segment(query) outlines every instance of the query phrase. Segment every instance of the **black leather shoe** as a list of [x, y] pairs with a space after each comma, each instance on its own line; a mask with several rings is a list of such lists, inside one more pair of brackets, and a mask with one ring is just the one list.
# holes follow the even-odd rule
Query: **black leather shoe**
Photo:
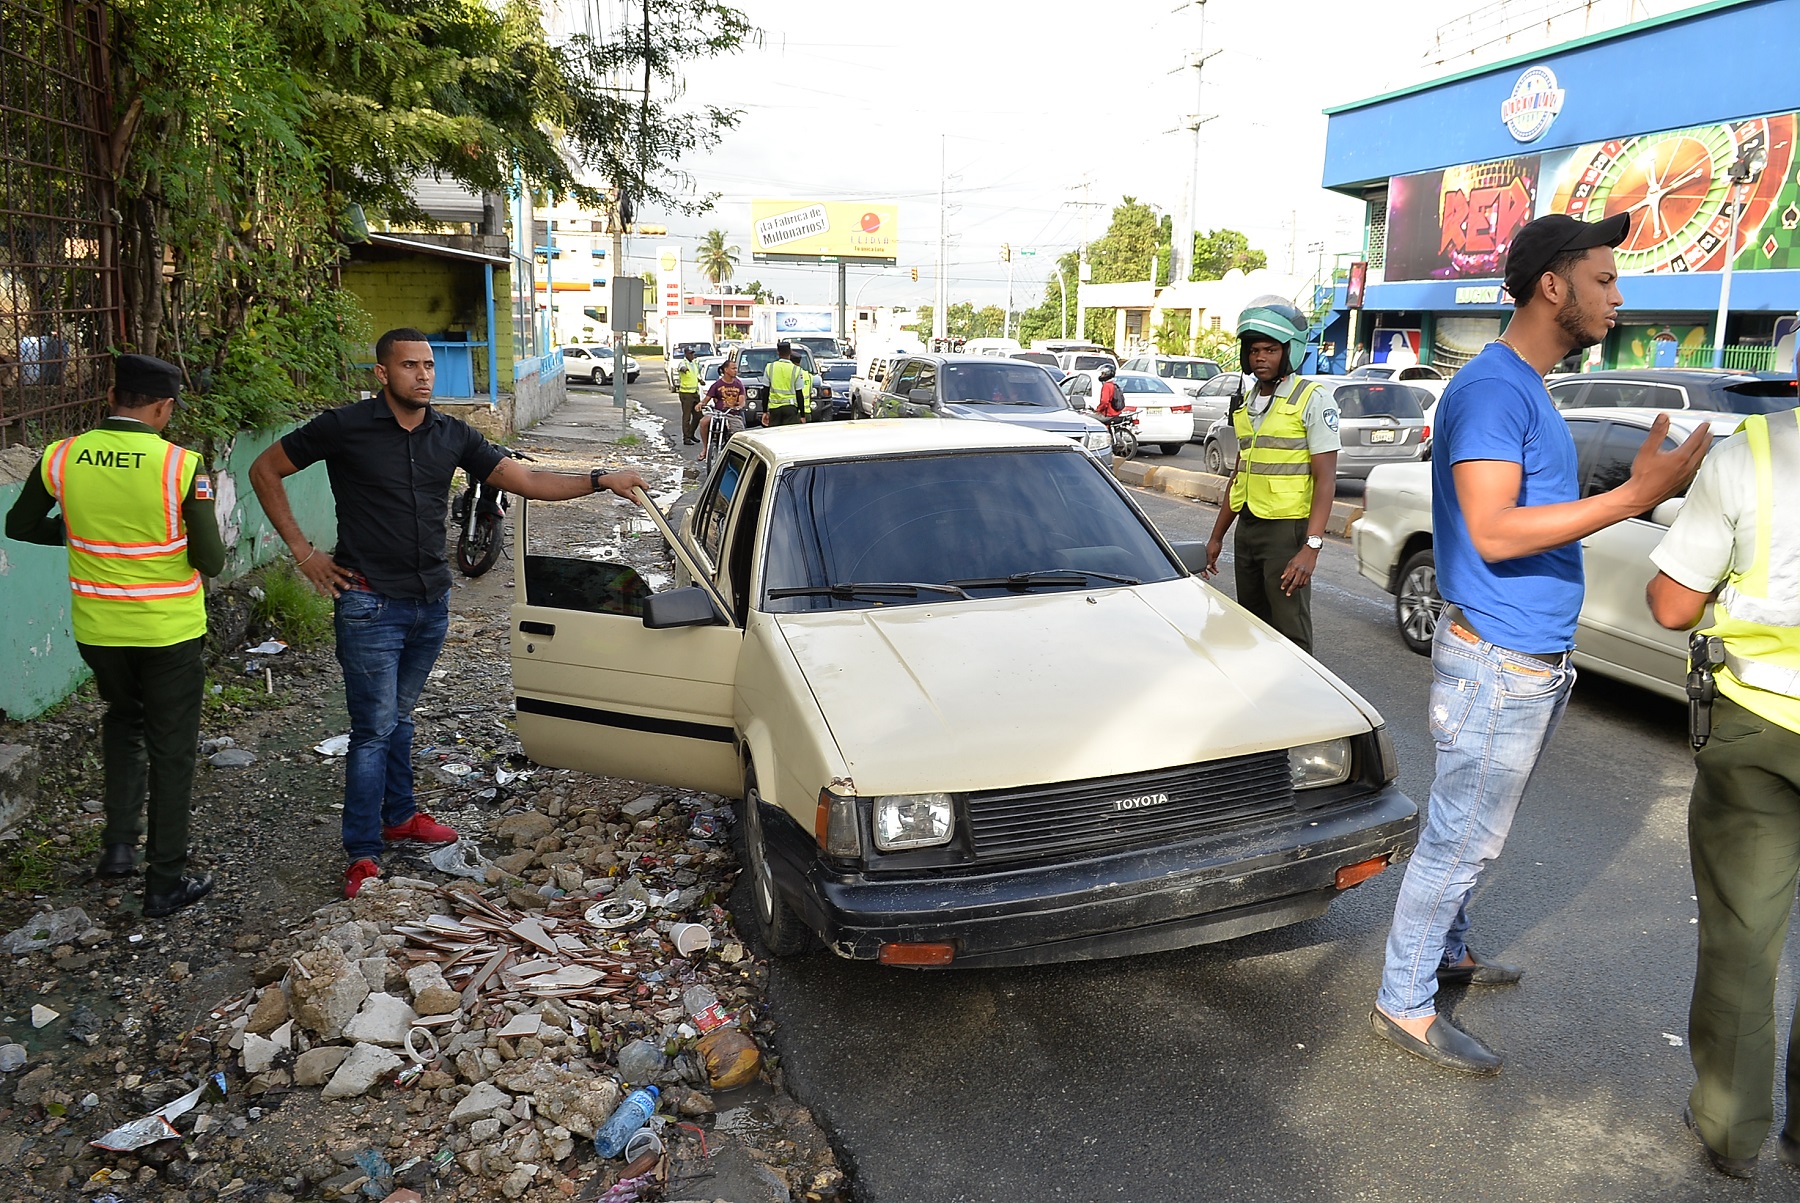
[[138, 869], [137, 852], [133, 845], [122, 843], [105, 844], [95, 871], [98, 876], [107, 877], [124, 877], [134, 875]]
[[1719, 1173], [1738, 1179], [1751, 1179], [1755, 1177], [1756, 1157], [1738, 1158], [1728, 1157], [1714, 1150], [1700, 1133], [1690, 1105], [1684, 1107], [1682, 1118], [1684, 1124], [1697, 1139], [1709, 1164]]
[[175, 887], [165, 892], [146, 892], [143, 901], [143, 915], [150, 918], [160, 918], [193, 904], [207, 895], [214, 886], [213, 874], [207, 873], [197, 877], [183, 876]]
[[1474, 964], [1466, 966], [1441, 966], [1437, 971], [1437, 979], [1440, 985], [1461, 985], [1486, 986], [1515, 984], [1522, 978], [1524, 971], [1521, 967], [1503, 963], [1486, 961], [1471, 949], [1467, 954]]
[[1440, 1066], [1478, 1075], [1494, 1075], [1500, 1072], [1502, 1059], [1478, 1039], [1457, 1027], [1443, 1014], [1438, 1014], [1422, 1040], [1413, 1036], [1376, 1007], [1370, 1015], [1372, 1025], [1377, 1034], [1404, 1050]]
[[1784, 1130], [1778, 1135], [1777, 1150], [1778, 1159], [1787, 1166], [1800, 1169], [1800, 1139], [1790, 1135]]

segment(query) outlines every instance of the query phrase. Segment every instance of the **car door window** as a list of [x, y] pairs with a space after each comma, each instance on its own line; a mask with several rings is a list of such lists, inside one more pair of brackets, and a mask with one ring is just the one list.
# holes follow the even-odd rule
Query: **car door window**
[[1657, 386], [1633, 381], [1597, 381], [1591, 383], [1581, 403], [1584, 408], [1634, 407], [1655, 405], [1654, 394]]
[[746, 467], [747, 455], [739, 450], [730, 450], [727, 454], [718, 471], [708, 482], [695, 506], [693, 528], [704, 552], [715, 568], [719, 563], [727, 515]]
[[1651, 385], [1646, 388], [1646, 398], [1641, 404], [1657, 408], [1680, 409], [1688, 407], [1684, 391], [1671, 385]]
[[896, 375], [892, 375], [892, 383], [887, 390], [904, 397], [917, 380], [921, 365], [916, 362], [907, 361], [901, 364]]
[[[1634, 460], [1646, 437], [1646, 431], [1638, 427], [1619, 423], [1608, 423], [1594, 448], [1591, 466], [1588, 471], [1583, 496], [1592, 496], [1617, 488], [1629, 479]], [[1662, 447], [1665, 451], [1673, 449], [1675, 442], [1665, 437]], [[1646, 510], [1640, 517], [1646, 516], [1650, 511]]]
[[1588, 386], [1586, 381], [1559, 382], [1548, 387], [1548, 391], [1554, 406], [1558, 410], [1583, 407], [1580, 399], [1582, 393]]
[[937, 377], [937, 368], [935, 364], [928, 361], [920, 364], [918, 374], [910, 389], [921, 389], [930, 390], [935, 393]]
[[767, 473], [761, 461], [751, 460], [739, 492], [741, 498], [732, 524], [729, 549], [724, 560], [735, 625], [741, 627], [746, 624], [751, 595], [751, 579], [755, 548], [760, 530], [761, 511]]

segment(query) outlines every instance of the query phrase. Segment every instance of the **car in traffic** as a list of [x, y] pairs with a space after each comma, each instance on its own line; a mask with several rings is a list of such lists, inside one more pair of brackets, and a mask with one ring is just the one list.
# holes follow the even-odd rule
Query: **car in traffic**
[[[768, 394], [767, 368], [777, 358], [776, 344], [746, 344], [735, 352], [739, 377], [746, 384], [746, 422], [758, 423]], [[818, 378], [818, 367], [810, 348], [805, 343], [795, 343], [800, 365], [815, 380], [814, 393], [807, 417], [809, 422], [828, 420], [832, 417], [832, 399], [829, 386]]]
[[1111, 436], [1104, 424], [1071, 406], [1042, 367], [1008, 358], [958, 355], [928, 354], [895, 358], [876, 401], [876, 416], [887, 418], [931, 417], [987, 420], [1045, 431], [1073, 440], [1110, 466], [1112, 459]]
[[[1574, 659], [1578, 668], [1625, 681], [1672, 699], [1686, 698], [1687, 632], [1665, 630], [1650, 616], [1644, 589], [1656, 571], [1649, 558], [1684, 502], [1674, 497], [1649, 510], [1582, 539], [1586, 592], [1577, 628]], [[1350, 530], [1359, 572], [1395, 596], [1395, 620], [1400, 637], [1410, 650], [1428, 655], [1443, 603], [1437, 587], [1432, 531], [1432, 468], [1427, 463], [1380, 466], [1369, 475], [1361, 514]], [[1563, 411], [1577, 449], [1582, 497], [1607, 491], [1624, 482], [1659, 410], [1627, 408]], [[1715, 443], [1730, 434], [1737, 422], [1706, 411], [1674, 412], [1663, 448], [1671, 450], [1703, 423], [1710, 423]]]
[[1174, 388], [1192, 397], [1197, 396], [1206, 382], [1222, 374], [1223, 369], [1216, 361], [1204, 357], [1155, 354], [1146, 353], [1127, 359], [1118, 369], [1123, 372], [1144, 372], [1164, 379]]
[[852, 383], [856, 375], [856, 360], [838, 357], [818, 360], [818, 376], [830, 389], [833, 418], [839, 420], [851, 419], [858, 416], [852, 405]]
[[839, 957], [916, 968], [1022, 965], [1162, 951], [1266, 930], [1322, 914], [1343, 892], [1406, 857], [1416, 838], [1417, 808], [1397, 787], [1397, 756], [1380, 714], [1332, 673], [1193, 574], [1205, 548], [1167, 543], [1108, 472], [1065, 438], [1002, 422], [862, 421], [741, 432], [726, 445], [676, 530], [652, 514], [677, 563], [674, 581], [655, 589], [633, 570], [532, 543], [530, 502], [515, 508], [521, 564], [511, 616], [516, 725], [525, 753], [537, 763], [735, 798], [752, 921], [767, 952], [788, 957], [822, 946]]
[[[1423, 460], [1428, 456], [1428, 430], [1425, 409], [1436, 402], [1432, 395], [1409, 385], [1351, 377], [1304, 377], [1308, 381], [1328, 390], [1338, 410], [1340, 444], [1336, 474], [1339, 479], [1363, 479], [1379, 464]], [[1215, 420], [1206, 438], [1206, 455], [1209, 469], [1222, 474], [1231, 471], [1237, 462], [1239, 440], [1228, 417]]]
[[[608, 384], [612, 383], [614, 348], [609, 344], [571, 344], [562, 348], [566, 375], [571, 379], [584, 380], [592, 384]], [[626, 361], [627, 383], [635, 383], [640, 376], [640, 367], [636, 359], [628, 355]]]
[[1064, 371], [1070, 373], [1081, 371], [1096, 371], [1103, 366], [1110, 365], [1117, 368], [1119, 362], [1116, 356], [1107, 351], [1087, 351], [1068, 351], [1057, 354], [1058, 366]]
[[[1134, 431], [1140, 445], [1156, 445], [1164, 456], [1175, 456], [1191, 440], [1193, 432], [1192, 398], [1176, 391], [1163, 378], [1143, 372], [1119, 371], [1113, 378], [1123, 394], [1122, 402], [1127, 411], [1135, 415]], [[1073, 408], [1090, 411], [1096, 407], [1101, 383], [1096, 372], [1077, 372], [1062, 381], [1061, 388]]]
[[1550, 379], [1546, 386], [1557, 409], [1652, 408], [1745, 414], [1778, 412], [1796, 407], [1796, 382], [1792, 374], [1780, 376], [1714, 369], [1663, 368], [1659, 369], [1625, 369], [1566, 375]]

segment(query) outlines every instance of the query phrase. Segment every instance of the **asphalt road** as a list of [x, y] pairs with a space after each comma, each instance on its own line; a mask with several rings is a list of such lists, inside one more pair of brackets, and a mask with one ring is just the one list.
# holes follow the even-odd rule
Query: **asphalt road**
[[[906, 973], [816, 954], [777, 964], [770, 990], [787, 1084], [831, 1133], [862, 1203], [958, 1203], [995, 1200], [1577, 1200], [1800, 1199], [1800, 1172], [1779, 1165], [1770, 1146], [1756, 1184], [1731, 1183], [1706, 1167], [1679, 1117], [1691, 1077], [1684, 1032], [1696, 933], [1684, 824], [1692, 767], [1679, 706], [1588, 673], [1581, 681], [1502, 855], [1472, 904], [1474, 947], [1528, 967], [1520, 987], [1444, 993], [1439, 1002], [1508, 1059], [1498, 1079], [1476, 1079], [1433, 1068], [1376, 1039], [1367, 1024], [1400, 872], [1390, 870], [1346, 895], [1322, 918], [1270, 933], [1170, 954], [1024, 969]], [[1430, 664], [1406, 651], [1393, 628], [1391, 598], [1357, 576], [1348, 543], [1329, 540], [1314, 590], [1315, 631], [1321, 660], [1385, 714], [1402, 762], [1402, 787], [1421, 804], [1429, 794], [1433, 754], [1423, 719]], [[1172, 539], [1205, 538], [1214, 514], [1210, 507], [1137, 491], [1143, 509]], [[645, 399], [667, 414], [674, 398], [660, 390]], [[1790, 951], [1783, 992], [1794, 988]], [[1792, 998], [1777, 1008], [1785, 1029]]]

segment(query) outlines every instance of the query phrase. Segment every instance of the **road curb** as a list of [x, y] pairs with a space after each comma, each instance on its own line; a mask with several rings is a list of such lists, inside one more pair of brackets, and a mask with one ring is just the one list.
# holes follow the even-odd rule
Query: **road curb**
[[[1227, 478], [1212, 474], [1159, 465], [1152, 465], [1133, 460], [1114, 460], [1113, 473], [1122, 483], [1208, 503], [1217, 506], [1224, 502]], [[1335, 501], [1327, 523], [1327, 533], [1346, 538], [1363, 512], [1363, 507], [1355, 501]]]

